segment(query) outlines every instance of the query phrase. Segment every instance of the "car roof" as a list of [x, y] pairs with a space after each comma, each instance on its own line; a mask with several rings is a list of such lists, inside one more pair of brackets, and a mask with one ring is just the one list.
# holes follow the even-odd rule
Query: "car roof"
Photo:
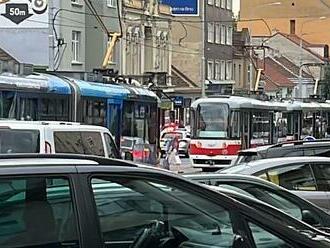
[[75, 122], [67, 122], [47, 121], [27, 121], [7, 120], [0, 120], [0, 129], [9, 128], [20, 129], [18, 128], [31, 129], [35, 129], [35, 130], [39, 129], [43, 127], [66, 129], [76, 129], [74, 130], [83, 129], [89, 129], [101, 131], [108, 130], [107, 128], [101, 126], [89, 125], [85, 125]]
[[234, 173], [243, 174], [249, 174], [251, 175], [257, 172], [276, 167], [289, 164], [300, 163], [326, 162], [330, 163], [330, 158], [328, 157], [319, 157], [315, 156], [311, 157], [307, 156], [301, 156], [299, 157], [290, 157], [276, 158], [272, 158], [257, 160], [245, 163], [239, 164], [235, 166], [229, 167], [220, 171], [220, 173], [225, 173], [236, 174]]

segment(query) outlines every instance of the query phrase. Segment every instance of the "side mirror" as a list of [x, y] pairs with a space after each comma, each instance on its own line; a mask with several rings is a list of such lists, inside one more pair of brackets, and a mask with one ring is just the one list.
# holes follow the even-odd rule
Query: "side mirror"
[[302, 210], [302, 221], [307, 223], [313, 226], [320, 224], [317, 220], [313, 215], [311, 211], [307, 210]]

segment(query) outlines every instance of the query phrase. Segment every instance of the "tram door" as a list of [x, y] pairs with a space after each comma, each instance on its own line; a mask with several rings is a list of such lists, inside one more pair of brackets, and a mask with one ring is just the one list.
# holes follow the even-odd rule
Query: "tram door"
[[107, 106], [107, 126], [111, 133], [115, 138], [116, 143], [118, 147], [120, 147], [121, 131], [121, 116], [123, 105], [121, 100], [112, 99], [108, 99]]
[[240, 115], [241, 121], [240, 120], [241, 126], [241, 149], [247, 149], [251, 147], [251, 113], [249, 112], [242, 111]]

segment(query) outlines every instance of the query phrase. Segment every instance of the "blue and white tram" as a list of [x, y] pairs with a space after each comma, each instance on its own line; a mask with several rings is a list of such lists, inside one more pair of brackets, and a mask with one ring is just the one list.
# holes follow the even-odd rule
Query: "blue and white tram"
[[46, 120], [65, 121], [70, 119], [70, 102], [72, 91], [70, 85], [65, 81], [57, 77], [50, 75], [44, 75], [38, 74], [24, 77], [20, 77], [12, 75], [0, 75], [0, 118], [5, 119], [30, 120]]

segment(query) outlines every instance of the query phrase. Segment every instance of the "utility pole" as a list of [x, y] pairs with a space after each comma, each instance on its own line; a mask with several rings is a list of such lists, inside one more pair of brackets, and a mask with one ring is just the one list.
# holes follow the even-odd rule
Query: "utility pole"
[[54, 51], [55, 46], [54, 39], [53, 26], [54, 28], [54, 9], [53, 0], [49, 0], [51, 1], [48, 1], [48, 16], [49, 22], [48, 26], [49, 32], [49, 66], [48, 70], [52, 72], [55, 70]]
[[302, 37], [300, 37], [300, 60], [299, 58], [300, 64], [299, 71], [298, 86], [299, 84], [298, 98], [303, 98], [302, 85], [302, 75], [303, 71], [302, 54], [303, 44]]
[[201, 85], [202, 97], [205, 98], [206, 96], [206, 87], [205, 82], [206, 74], [205, 51], [205, 37], [206, 33], [205, 32], [205, 24], [206, 26], [205, 17], [205, 1], [202, 1], [203, 6], [202, 7], [202, 50], [201, 67]]

